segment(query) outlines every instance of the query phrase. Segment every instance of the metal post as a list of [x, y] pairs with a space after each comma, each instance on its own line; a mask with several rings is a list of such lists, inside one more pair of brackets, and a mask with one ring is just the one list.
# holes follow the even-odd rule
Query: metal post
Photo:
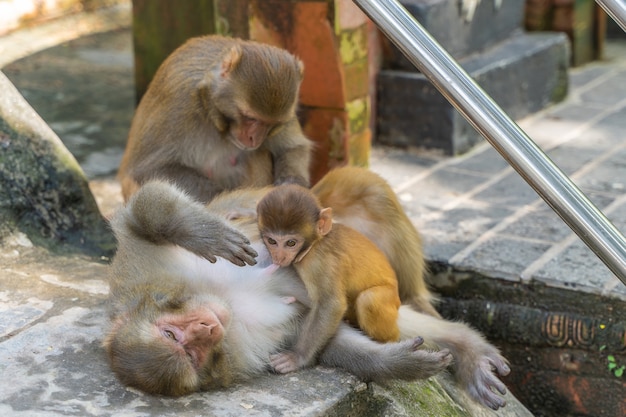
[[622, 235], [576, 186], [470, 77], [407, 11], [395, 0], [352, 0], [376, 23], [379, 28], [436, 87], [446, 98], [491, 144], [534, 189], [626, 286], [626, 241]]
[[622, 30], [626, 31], [626, 2], [623, 0], [596, 0], [596, 3], [600, 5], [609, 16], [617, 23], [618, 23]]

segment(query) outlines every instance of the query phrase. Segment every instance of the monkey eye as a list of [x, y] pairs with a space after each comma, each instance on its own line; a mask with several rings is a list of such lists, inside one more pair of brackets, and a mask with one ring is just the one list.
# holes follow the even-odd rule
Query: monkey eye
[[276, 245], [277, 244], [276, 240], [270, 237], [268, 237], [267, 240], [268, 243], [272, 245]]
[[174, 341], [177, 341], [176, 335], [172, 331], [168, 330], [164, 330], [163, 333], [166, 337]]
[[286, 242], [286, 246], [290, 247], [294, 247], [296, 244], [297, 243], [296, 240], [292, 239], [291, 239]]
[[231, 117], [228, 116], [224, 114], [222, 114], [222, 118], [224, 123], [228, 126], [231, 126], [234, 122], [235, 120]]

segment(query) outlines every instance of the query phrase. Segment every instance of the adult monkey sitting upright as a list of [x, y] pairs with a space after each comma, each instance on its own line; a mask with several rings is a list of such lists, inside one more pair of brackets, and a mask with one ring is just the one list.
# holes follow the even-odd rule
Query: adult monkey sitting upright
[[173, 182], [200, 201], [207, 202], [222, 191], [248, 186], [260, 186], [289, 182], [309, 186], [310, 142], [303, 134], [296, 116], [298, 93], [303, 74], [303, 63], [286, 51], [279, 48], [250, 41], [218, 36], [204, 36], [189, 40], [170, 55], [159, 68], [137, 109], [132, 122], [127, 145], [118, 173], [125, 201], [146, 181], [156, 178], [166, 179]]

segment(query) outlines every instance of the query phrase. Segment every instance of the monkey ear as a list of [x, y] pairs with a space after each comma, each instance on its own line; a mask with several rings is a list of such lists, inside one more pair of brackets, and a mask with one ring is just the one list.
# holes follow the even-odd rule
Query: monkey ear
[[323, 208], [320, 212], [320, 217], [317, 224], [318, 233], [322, 236], [324, 236], [330, 232], [332, 228], [332, 208], [328, 207], [329, 208]]
[[303, 78], [304, 74], [304, 64], [302, 60], [298, 59], [297, 60], [297, 64], [299, 72], [301, 79]]
[[225, 77], [229, 75], [229, 73], [233, 71], [239, 63], [243, 54], [240, 45], [235, 45], [228, 51], [222, 61], [221, 67], [221, 71], [220, 76]]

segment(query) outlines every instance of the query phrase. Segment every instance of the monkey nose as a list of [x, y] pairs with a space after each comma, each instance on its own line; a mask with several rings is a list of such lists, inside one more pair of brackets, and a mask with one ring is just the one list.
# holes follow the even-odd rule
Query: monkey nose
[[209, 334], [212, 334], [214, 328], [218, 326], [217, 325], [216, 323], [207, 323], [204, 322], [200, 323], [204, 328], [205, 331], [208, 331]]

